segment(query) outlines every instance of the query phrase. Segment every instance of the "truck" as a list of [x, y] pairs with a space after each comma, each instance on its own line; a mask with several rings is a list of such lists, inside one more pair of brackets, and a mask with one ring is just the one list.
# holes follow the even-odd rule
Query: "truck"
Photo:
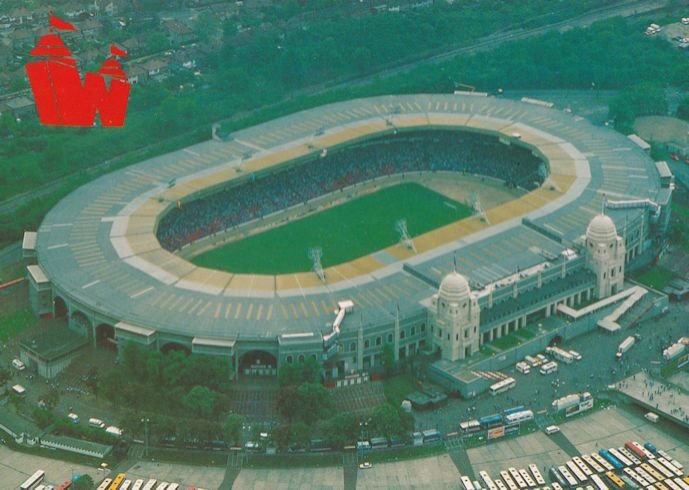
[[557, 360], [559, 360], [567, 364], [570, 364], [574, 362], [574, 356], [568, 352], [558, 347], [547, 347], [546, 352], [552, 357]]
[[619, 344], [618, 349], [616, 355], [616, 360], [621, 360], [624, 353], [626, 353], [634, 344], [637, 339], [633, 336], [629, 336], [623, 341]]

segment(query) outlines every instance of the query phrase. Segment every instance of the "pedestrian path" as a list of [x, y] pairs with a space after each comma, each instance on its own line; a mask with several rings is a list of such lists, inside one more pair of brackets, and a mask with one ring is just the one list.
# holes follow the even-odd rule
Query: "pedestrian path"
[[619, 392], [629, 397], [639, 404], [662, 416], [672, 420], [684, 426], [689, 428], [689, 394], [677, 386], [653, 378], [644, 370], [620, 381], [614, 385]]

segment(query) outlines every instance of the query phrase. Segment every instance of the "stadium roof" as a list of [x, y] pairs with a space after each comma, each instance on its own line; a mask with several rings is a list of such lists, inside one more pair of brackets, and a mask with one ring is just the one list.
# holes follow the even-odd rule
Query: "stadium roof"
[[[105, 175], [70, 194], [49, 212], [38, 231], [37, 250], [41, 265], [57, 289], [106, 318], [173, 334], [233, 340], [274, 338], [281, 334], [330, 331], [337, 300], [352, 299], [361, 313], [346, 316], [342, 328], [346, 331], [359, 325], [391, 321], [398, 305], [403, 314], [419, 308], [418, 302], [435, 292], [433, 285], [408, 272], [404, 265], [425, 270], [424, 275], [440, 278], [452, 269], [452, 255], [458, 256], [458, 272], [476, 283], [494, 280], [561, 252], [565, 245], [583, 235], [590, 219], [600, 212], [604, 199], [656, 199], [660, 185], [654, 163], [638, 146], [617, 132], [594, 126], [582, 118], [561, 111], [502, 99], [443, 94], [390, 96], [354, 100], [311, 109], [233, 133], [230, 141], [208, 141]], [[317, 155], [325, 148], [355, 140], [421, 127], [438, 129], [452, 127], [495, 133], [510, 144], [532, 146], [534, 153], [548, 157], [551, 174], [544, 186], [512, 202], [487, 211], [488, 225], [473, 217], [415, 239], [419, 255], [395, 246], [385, 250], [398, 261], [377, 260], [374, 255], [327, 269], [328, 282], [322, 285], [313, 273], [266, 276], [236, 274], [202, 269], [162, 249], [154, 234], [157, 216], [199, 191], [297, 157]], [[636, 208], [608, 212], [622, 231], [625, 220], [640, 215]], [[547, 230], [557, 241], [534, 229]], [[526, 227], [525, 217], [534, 224]]]

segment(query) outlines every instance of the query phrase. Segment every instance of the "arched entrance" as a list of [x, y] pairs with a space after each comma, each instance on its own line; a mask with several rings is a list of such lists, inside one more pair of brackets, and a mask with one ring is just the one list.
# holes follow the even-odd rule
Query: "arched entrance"
[[60, 296], [56, 296], [54, 300], [54, 317], [57, 319], [67, 320], [68, 316], [67, 306], [64, 300]]
[[95, 331], [96, 337], [96, 345], [105, 347], [117, 350], [117, 342], [115, 339], [115, 335], [114, 326], [104, 323], [97, 326]]
[[241, 356], [239, 360], [239, 370], [241, 374], [257, 376], [273, 376], [277, 375], [277, 358], [272, 354], [265, 351], [255, 350], [246, 353]]
[[71, 319], [70, 326], [88, 338], [92, 326], [91, 322], [85, 314], [80, 311], [76, 311], [72, 314]]
[[175, 342], [168, 342], [161, 346], [160, 350], [163, 354], [167, 354], [171, 352], [181, 352], [186, 355], [191, 355], [191, 349], [186, 346], [182, 344]]

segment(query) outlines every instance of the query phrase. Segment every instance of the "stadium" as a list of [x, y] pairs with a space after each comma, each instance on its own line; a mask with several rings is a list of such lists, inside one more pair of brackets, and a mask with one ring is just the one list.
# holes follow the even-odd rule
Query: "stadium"
[[[479, 354], [481, 346], [556, 313], [559, 305], [573, 306], [619, 293], [625, 267], [653, 258], [667, 228], [672, 187], [664, 170], [638, 144], [620, 134], [535, 100], [520, 102], [472, 94], [418, 95], [358, 99], [314, 108], [227, 135], [214, 128], [213, 139], [103, 176], [70, 194], [49, 212], [37, 232], [25, 234], [24, 253], [36, 262], [28, 267], [32, 306], [38, 314], [68, 319], [70, 328], [96, 343], [133, 341], [151, 348], [227, 356], [235, 375], [275, 375], [280, 365], [314, 358], [323, 364], [328, 379], [381, 367], [383, 346], [390, 345], [396, 362], [440, 350], [439, 368], [451, 374], [457, 362]], [[378, 195], [378, 201], [392, 203], [387, 213], [392, 222], [350, 222], [350, 217], [364, 215], [369, 203], [354, 209], [345, 207]], [[289, 237], [268, 234], [306, 222]], [[589, 251], [603, 244], [611, 248], [602, 259]], [[228, 246], [224, 259], [203, 258]], [[326, 227], [336, 245], [319, 242]], [[225, 263], [224, 270], [196, 265]], [[454, 187], [471, 191], [452, 195]]]

